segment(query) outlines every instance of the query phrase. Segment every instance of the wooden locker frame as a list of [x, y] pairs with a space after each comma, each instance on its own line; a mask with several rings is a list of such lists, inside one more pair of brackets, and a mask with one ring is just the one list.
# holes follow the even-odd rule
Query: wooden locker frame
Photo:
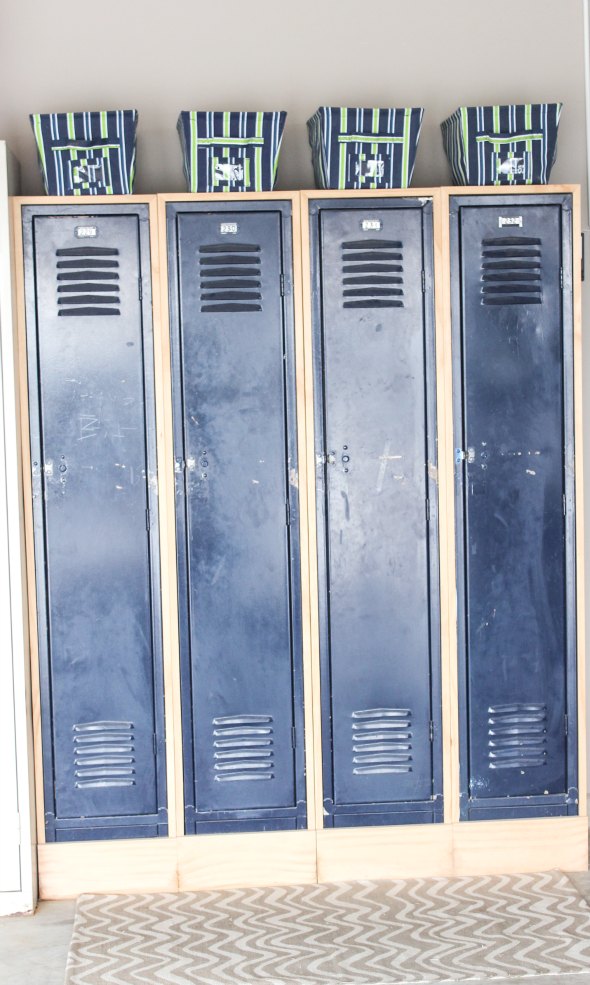
[[[581, 263], [580, 187], [567, 185], [519, 186], [418, 188], [387, 190], [321, 190], [301, 192], [305, 358], [305, 384], [307, 411], [308, 501], [310, 560], [318, 553], [315, 506], [311, 275], [309, 240], [309, 206], [312, 201], [326, 199], [432, 198], [434, 207], [435, 295], [439, 506], [440, 596], [443, 729], [444, 824], [328, 829], [322, 827], [322, 767], [320, 754], [315, 757], [317, 863], [319, 882], [357, 878], [402, 878], [416, 876], [453, 876], [530, 871], [559, 868], [569, 871], [588, 868], [588, 831], [586, 796], [585, 666], [582, 416], [581, 395], [581, 286], [579, 272]], [[577, 627], [579, 732], [578, 736], [579, 814], [571, 817], [464, 822], [459, 821], [459, 729], [453, 437], [449, 201], [451, 196], [572, 193], [573, 217], [574, 414], [576, 453], [576, 475]], [[319, 693], [318, 610], [317, 572], [312, 564], [310, 574], [314, 694]], [[321, 709], [318, 701], [314, 701], [314, 747], [321, 750]]]
[[[585, 699], [585, 643], [581, 340], [581, 277], [574, 275], [574, 409], [576, 456], [577, 635], [579, 732], [578, 755], [580, 802], [577, 817], [459, 822], [458, 721], [451, 341], [449, 210], [450, 196], [494, 194], [494, 188], [488, 186], [417, 189], [233, 193], [74, 197], [23, 197], [12, 199], [18, 336], [25, 545], [27, 568], [34, 734], [33, 772], [36, 786], [40, 898], [69, 898], [83, 892], [120, 893], [311, 883], [353, 878], [397, 878], [505, 873], [560, 868], [570, 872], [588, 867]], [[134, 202], [149, 205], [152, 278], [166, 732], [169, 835], [161, 838], [45, 844], [31, 490], [21, 211], [23, 205], [73, 205], [80, 209]], [[180, 724], [180, 676], [178, 643], [170, 350], [167, 294], [166, 203], [274, 200], [292, 202], [296, 379], [300, 494], [303, 667], [305, 708], [308, 829], [303, 831], [183, 836], [182, 743]], [[311, 200], [330, 198], [388, 198], [393, 197], [432, 198], [434, 209], [435, 297], [438, 442], [441, 635], [445, 815], [443, 824], [323, 829], [319, 677], [314, 443], [310, 267], [308, 209]], [[580, 189], [576, 185], [500, 187], [497, 194], [571, 193], [573, 197], [573, 271], [581, 270]]]

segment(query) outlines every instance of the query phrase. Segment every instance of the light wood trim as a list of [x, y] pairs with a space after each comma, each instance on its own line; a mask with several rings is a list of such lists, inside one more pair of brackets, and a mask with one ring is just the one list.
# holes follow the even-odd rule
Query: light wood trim
[[[297, 434], [298, 450], [298, 475], [296, 479], [298, 488], [300, 519], [299, 523], [300, 543], [303, 668], [306, 786], [308, 828], [315, 829], [316, 807], [316, 791], [314, 713], [315, 703], [314, 699], [311, 612], [310, 568], [311, 562], [308, 537], [309, 518], [307, 442], [308, 438], [305, 361], [302, 272], [302, 233], [299, 194], [292, 201], [293, 259], [293, 291], [295, 346]], [[314, 842], [314, 871], [315, 867], [315, 846]]]
[[588, 835], [586, 819], [578, 817], [554, 818], [340, 829], [317, 831], [267, 832], [91, 842], [57, 843], [39, 846], [40, 895], [42, 899], [67, 899], [86, 892], [113, 893], [194, 891], [203, 889], [310, 884], [355, 879], [395, 879], [460, 876], [555, 870], [578, 871], [588, 868]]
[[275, 190], [267, 192], [242, 192], [222, 193], [218, 192], [206, 193], [161, 193], [157, 196], [160, 202], [180, 203], [213, 202], [223, 205], [229, 202], [255, 201], [293, 201], [294, 208], [301, 192], [292, 190], [279, 191]]
[[542, 184], [536, 185], [466, 186], [461, 185], [451, 186], [444, 186], [440, 190], [450, 196], [470, 196], [539, 195], [554, 195], [579, 193], [579, 185], [569, 184]]
[[300, 191], [303, 206], [308, 205], [313, 199], [328, 199], [332, 198], [341, 199], [367, 198], [371, 199], [382, 198], [421, 198], [432, 199], [440, 189], [436, 186], [428, 188], [413, 187], [390, 189], [324, 189], [304, 190]]
[[313, 735], [314, 753], [313, 771], [314, 775], [315, 801], [314, 809], [309, 811], [309, 826], [321, 831], [324, 823], [323, 800], [321, 689], [319, 638], [319, 599], [317, 557], [317, 520], [313, 366], [313, 334], [311, 283], [311, 264], [308, 201], [304, 193], [301, 197], [301, 243], [304, 356], [306, 422], [306, 460], [308, 519], [308, 572], [311, 664], [313, 704], [310, 727]]
[[576, 553], [577, 663], [578, 707], [578, 758], [579, 816], [587, 817], [587, 756], [586, 659], [585, 558], [583, 418], [582, 333], [581, 241], [581, 199], [579, 186], [572, 189], [573, 204], [572, 221], [573, 245], [573, 344], [574, 366], [574, 418]]
[[158, 428], [162, 440], [159, 472], [160, 490], [164, 489], [165, 509], [161, 509], [162, 555], [170, 579], [162, 599], [169, 660], [166, 665], [166, 676], [165, 680], [167, 721], [167, 773], [169, 810], [174, 813], [175, 824], [169, 826], [170, 837], [184, 835], [184, 791], [179, 638], [175, 493], [170, 327], [168, 297], [168, 271], [165, 202], [157, 196], [157, 231], [159, 262], [159, 307], [153, 311], [158, 323], [158, 342], [157, 355], [161, 377], [161, 398], [158, 404]]
[[437, 365], [439, 484], [440, 588], [442, 664], [443, 731], [443, 766], [445, 795], [444, 814], [446, 822], [458, 822], [460, 810], [458, 673], [456, 551], [454, 461], [453, 388], [450, 271], [449, 198], [446, 188], [441, 189], [435, 200], [435, 272]]
[[467, 822], [453, 826], [453, 875], [458, 876], [544, 871], [551, 869], [560, 869], [566, 871], [580, 871], [588, 868], [588, 825], [586, 819], [581, 817], [561, 817], [511, 820], [500, 820]]
[[443, 876], [452, 874], [452, 826], [441, 824], [330, 829], [317, 833], [318, 883], [356, 879], [388, 879]]
[[132, 207], [142, 204], [149, 204], [155, 199], [154, 195], [134, 194], [136, 195], [110, 195], [88, 196], [52, 196], [46, 195], [24, 196], [14, 196], [13, 201], [16, 207], [29, 206], [73, 206], [80, 210], [80, 214], [90, 211], [96, 206], [125, 205]]
[[43, 785], [41, 711], [36, 593], [31, 460], [29, 435], [30, 431], [28, 389], [23, 243], [21, 205], [27, 200], [16, 198], [12, 200], [12, 216], [16, 319], [17, 331], [16, 345], [18, 366], [17, 370], [20, 408], [20, 432], [23, 502], [26, 580], [28, 603], [28, 634], [30, 659], [32, 719], [37, 840], [40, 847], [45, 841], [44, 794]]
[[169, 837], [175, 837], [184, 833], [183, 785], [178, 627], [175, 509], [175, 485], [173, 460], [170, 352], [168, 320], [167, 259], [165, 244], [165, 226], [159, 214], [157, 198], [149, 201], [153, 315], [154, 362], [159, 520], [163, 659], [168, 819]]
[[183, 890], [196, 890], [219, 888], [314, 884], [316, 880], [316, 854], [315, 833], [311, 831], [293, 831], [289, 832], [261, 832], [246, 834], [236, 834], [189, 836], [178, 841], [178, 889]]
[[38, 849], [40, 899], [64, 899], [76, 897], [82, 893], [129, 893], [174, 892], [178, 889], [177, 866], [177, 841], [171, 838], [153, 838], [148, 839], [41, 844]]

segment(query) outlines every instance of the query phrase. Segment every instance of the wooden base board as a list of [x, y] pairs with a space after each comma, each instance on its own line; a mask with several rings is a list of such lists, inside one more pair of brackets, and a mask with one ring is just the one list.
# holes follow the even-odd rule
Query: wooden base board
[[311, 831], [294, 832], [274, 832], [228, 835], [211, 835], [177, 838], [178, 856], [178, 885], [180, 890], [197, 890], [209, 888], [227, 888], [243, 886], [268, 886], [277, 885], [312, 884], [316, 882], [316, 849], [315, 832]]
[[550, 870], [579, 871], [588, 869], [588, 821], [582, 817], [513, 820], [399, 827], [347, 829], [317, 832], [318, 877], [320, 882], [365, 878], [397, 878], [480, 875]]
[[38, 846], [40, 899], [68, 899], [83, 893], [132, 893], [258, 886], [308, 884], [356, 879], [382, 879], [478, 875], [550, 870], [579, 871], [588, 868], [588, 824], [586, 818], [556, 818], [527, 820], [341, 829], [334, 830], [199, 836], [140, 840], [46, 844]]

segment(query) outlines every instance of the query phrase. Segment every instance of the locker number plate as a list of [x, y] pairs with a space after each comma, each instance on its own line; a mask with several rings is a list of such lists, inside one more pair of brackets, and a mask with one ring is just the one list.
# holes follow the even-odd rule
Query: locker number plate
[[88, 225], [83, 226], [77, 226], [75, 229], [75, 236], [78, 238], [96, 238], [98, 234], [98, 230], [96, 226]]
[[237, 234], [238, 230], [238, 224], [234, 222], [222, 222], [220, 225], [220, 232], [222, 235], [231, 234]]
[[382, 228], [382, 221], [378, 219], [370, 219], [362, 219], [362, 231], [380, 231]]
[[516, 226], [522, 229], [523, 223], [523, 217], [521, 216], [506, 217], [498, 216], [499, 227], [502, 228], [508, 226]]

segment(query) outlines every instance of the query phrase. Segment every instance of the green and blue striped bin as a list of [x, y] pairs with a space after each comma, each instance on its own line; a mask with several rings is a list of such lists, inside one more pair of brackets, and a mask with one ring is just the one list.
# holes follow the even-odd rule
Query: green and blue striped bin
[[46, 192], [51, 195], [70, 195], [74, 196], [128, 194], [132, 192], [135, 173], [137, 110], [104, 111], [34, 114], [30, 115]]
[[412, 178], [424, 111], [423, 107], [407, 108], [352, 108], [323, 106], [307, 122], [316, 184], [317, 188], [352, 189], [404, 188], [409, 186]]
[[177, 125], [183, 153], [185, 178], [189, 192], [259, 192], [272, 190], [275, 183], [280, 149], [287, 112], [226, 112], [182, 111]]
[[467, 107], [461, 106], [441, 124], [444, 146], [451, 167], [454, 183], [458, 185], [518, 185], [547, 184], [556, 159], [558, 127], [562, 108], [562, 103], [544, 103], [540, 104], [511, 104]]

